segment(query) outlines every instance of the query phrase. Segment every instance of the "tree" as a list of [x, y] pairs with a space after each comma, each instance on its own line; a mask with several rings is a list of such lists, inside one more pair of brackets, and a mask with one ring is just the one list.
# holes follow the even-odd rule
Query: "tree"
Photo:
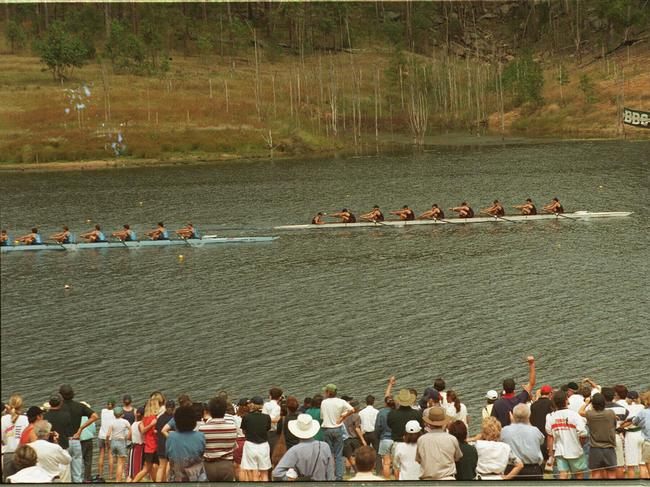
[[82, 40], [66, 31], [63, 24], [59, 21], [55, 21], [50, 26], [43, 39], [35, 44], [36, 53], [40, 56], [41, 62], [45, 63], [52, 73], [55, 80], [64, 80], [70, 75], [74, 68], [81, 68], [88, 58], [88, 54], [87, 49]]
[[5, 28], [5, 36], [7, 40], [11, 46], [11, 53], [15, 54], [16, 50], [24, 46], [26, 37], [25, 32], [21, 24], [17, 22], [13, 21], [8, 21]]
[[111, 33], [106, 43], [105, 54], [110, 60], [115, 72], [131, 72], [138, 73], [146, 69], [144, 65], [145, 57], [142, 42], [124, 26], [121, 22], [114, 20], [111, 26]]
[[504, 89], [512, 94], [516, 105], [520, 105], [527, 102], [538, 103], [542, 101], [541, 94], [544, 82], [543, 70], [540, 64], [534, 61], [530, 53], [526, 53], [519, 58], [509, 63], [503, 73], [503, 81]]

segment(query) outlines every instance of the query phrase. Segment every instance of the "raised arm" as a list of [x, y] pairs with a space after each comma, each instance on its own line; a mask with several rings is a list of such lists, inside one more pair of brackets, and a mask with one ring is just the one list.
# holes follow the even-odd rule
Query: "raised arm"
[[530, 395], [536, 383], [536, 377], [535, 360], [532, 355], [527, 357], [527, 361], [529, 365], [529, 382], [523, 387]]
[[384, 397], [388, 397], [391, 396], [392, 398], [392, 389], [394, 386], [396, 382], [395, 376], [390, 376], [387, 387], [385, 391]]

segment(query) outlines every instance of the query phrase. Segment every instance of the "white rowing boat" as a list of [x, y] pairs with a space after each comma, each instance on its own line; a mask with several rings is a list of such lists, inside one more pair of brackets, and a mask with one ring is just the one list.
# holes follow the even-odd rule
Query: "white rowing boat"
[[4, 246], [0, 247], [1, 253], [20, 251], [73, 251], [83, 249], [133, 249], [157, 247], [174, 246], [202, 247], [206, 245], [219, 244], [232, 244], [272, 242], [280, 237], [274, 236], [246, 237], [221, 237], [212, 236], [199, 239], [188, 239], [137, 241], [116, 242], [116, 241], [93, 243], [53, 244], [29, 245]]
[[451, 218], [447, 218], [442, 220], [420, 220], [402, 221], [390, 220], [378, 222], [336, 223], [287, 225], [272, 227], [276, 230], [300, 230], [309, 229], [320, 230], [336, 228], [381, 227], [399, 227], [423, 225], [458, 225], [482, 223], [496, 223], [525, 222], [543, 220], [586, 220], [596, 218], [626, 217], [632, 214], [632, 212], [598, 212], [578, 211], [573, 213], [557, 214], [517, 215], [498, 217]]

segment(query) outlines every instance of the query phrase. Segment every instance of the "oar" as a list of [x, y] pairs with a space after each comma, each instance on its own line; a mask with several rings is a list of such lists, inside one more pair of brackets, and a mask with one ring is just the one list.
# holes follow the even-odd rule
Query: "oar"
[[514, 223], [519, 223], [519, 222], [502, 217], [498, 215], [493, 215], [486, 212], [480, 211], [479, 214], [482, 214], [487, 216], [491, 216], [495, 218], [496, 219], [505, 220], [503, 221]]
[[64, 250], [67, 250], [67, 248], [61, 243], [54, 239], [47, 239], [52, 241], [56, 244], [55, 245], [60, 247]]
[[545, 213], [548, 214], [553, 214], [557, 217], [560, 217], [568, 219], [573, 221], [577, 221], [577, 219], [566, 216], [561, 213], [547, 211], [546, 209]]

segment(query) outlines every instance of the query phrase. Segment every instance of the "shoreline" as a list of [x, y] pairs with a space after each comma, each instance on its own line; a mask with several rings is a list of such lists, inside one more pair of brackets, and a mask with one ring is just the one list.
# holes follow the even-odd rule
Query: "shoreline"
[[[384, 138], [377, 146], [368, 141], [360, 154], [352, 146], [341, 149], [319, 150], [289, 154], [271, 155], [209, 153], [178, 155], [159, 159], [149, 158], [94, 159], [73, 161], [67, 160], [44, 162], [0, 163], [0, 172], [10, 173], [116, 169], [148, 167], [166, 167], [182, 165], [195, 165], [237, 161], [248, 162], [265, 160], [272, 161], [287, 161], [297, 159], [308, 159], [331, 156], [336, 157], [372, 156], [380, 154], [398, 154], [420, 149], [411, 145], [409, 134], [384, 134]], [[642, 142], [647, 138], [593, 137], [573, 137], [561, 138], [550, 136], [529, 137], [510, 134], [504, 136], [494, 133], [476, 134], [452, 132], [435, 134], [426, 137], [422, 150], [437, 146], [460, 147], [485, 147], [503, 145], [543, 144], [550, 143], [596, 141]], [[370, 136], [365, 140], [371, 140]]]

